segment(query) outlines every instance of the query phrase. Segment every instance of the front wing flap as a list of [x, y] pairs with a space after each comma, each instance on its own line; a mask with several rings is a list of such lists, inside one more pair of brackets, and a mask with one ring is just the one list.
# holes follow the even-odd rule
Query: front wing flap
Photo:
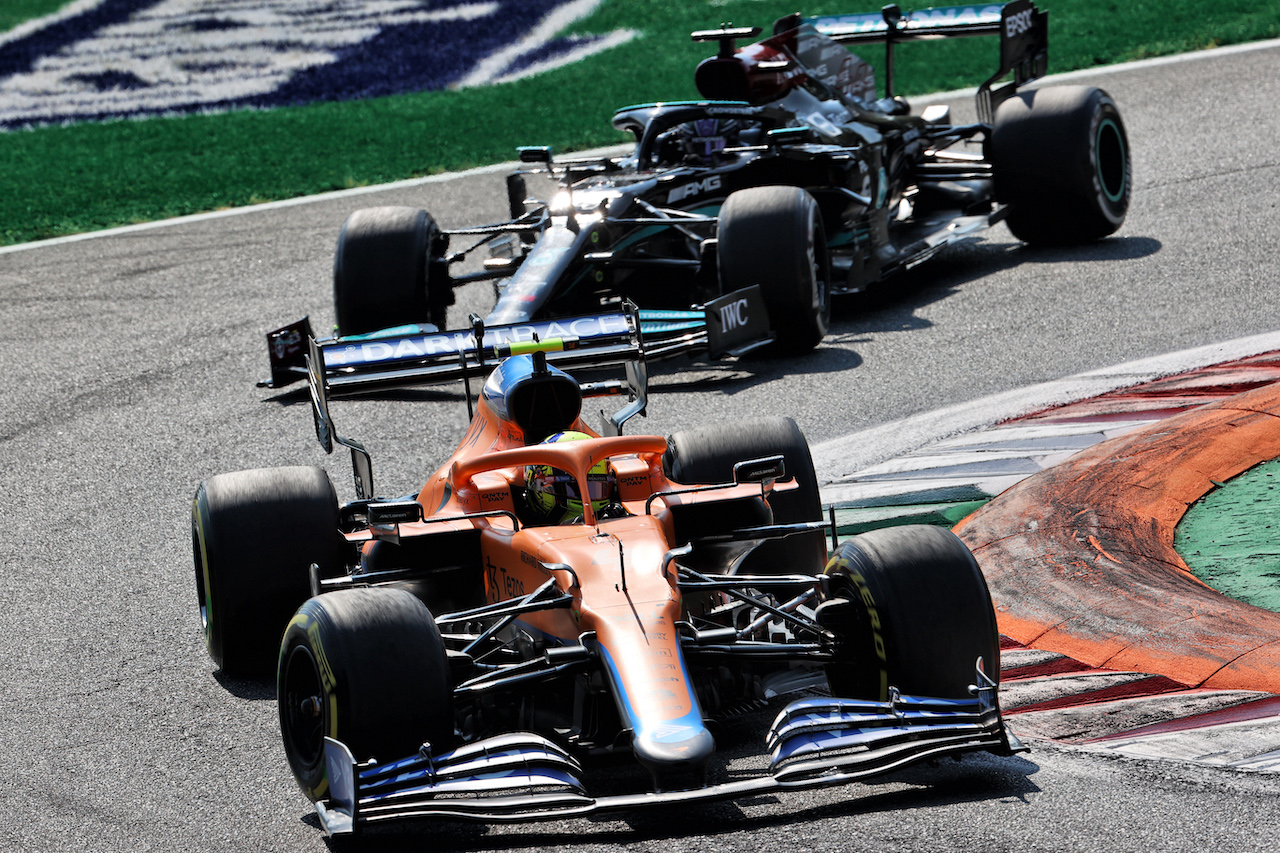
[[817, 778], [834, 771], [864, 773], [884, 772], [937, 755], [983, 749], [999, 752], [1012, 752], [1021, 747], [1003, 727], [993, 685], [975, 689], [975, 698], [964, 700], [909, 696], [892, 691], [889, 702], [837, 699], [809, 699], [792, 702], [777, 716], [766, 742], [772, 753], [771, 765], [775, 778], [784, 783]]
[[325, 737], [325, 752], [330, 791], [329, 800], [317, 802], [317, 812], [328, 835], [354, 832], [356, 821], [427, 814], [462, 816], [482, 804], [485, 812], [522, 814], [531, 810], [572, 811], [591, 803], [578, 777], [581, 769], [575, 760], [557, 745], [533, 733], [515, 733], [494, 737], [434, 756], [426, 744], [417, 755], [382, 765], [358, 766], [348, 748], [337, 740]]
[[651, 806], [742, 798], [770, 792], [834, 786], [869, 780], [913, 763], [943, 755], [983, 750], [1006, 755], [1026, 750], [1002, 723], [994, 684], [979, 672], [980, 687], [972, 688], [973, 698], [960, 700], [899, 695], [894, 690], [888, 703], [832, 698], [794, 700], [782, 709], [768, 732], [765, 745], [772, 753], [769, 771], [751, 778], [688, 790], [591, 797], [581, 780], [581, 766], [565, 750], [539, 735], [524, 732], [501, 735], [436, 755], [425, 745], [417, 755], [385, 764], [358, 765], [345, 745], [327, 737], [325, 744], [331, 796], [315, 805], [325, 831], [334, 836], [356, 832], [361, 824], [394, 819], [430, 817], [491, 822], [535, 821], [631, 810]]

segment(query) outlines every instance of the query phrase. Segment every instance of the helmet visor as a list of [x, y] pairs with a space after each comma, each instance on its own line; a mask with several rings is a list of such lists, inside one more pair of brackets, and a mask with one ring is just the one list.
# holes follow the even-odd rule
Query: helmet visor
[[[544, 474], [539, 476], [540, 485], [544, 488], [563, 486], [565, 494], [577, 496], [578, 492], [578, 483], [570, 473], [554, 470], [549, 474]], [[609, 499], [611, 492], [611, 481], [607, 474], [589, 474], [587, 481], [588, 499], [594, 502]]]

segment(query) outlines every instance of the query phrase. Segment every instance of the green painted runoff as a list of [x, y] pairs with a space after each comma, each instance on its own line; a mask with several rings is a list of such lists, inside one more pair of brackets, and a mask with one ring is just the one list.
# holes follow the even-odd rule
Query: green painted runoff
[[1280, 613], [1280, 459], [1254, 467], [1211, 491], [1190, 507], [1176, 528], [1174, 541], [1175, 549], [1198, 578], [1224, 595]]

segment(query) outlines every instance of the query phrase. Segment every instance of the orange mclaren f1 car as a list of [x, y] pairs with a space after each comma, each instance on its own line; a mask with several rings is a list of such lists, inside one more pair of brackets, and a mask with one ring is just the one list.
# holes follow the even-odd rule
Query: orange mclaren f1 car
[[[778, 418], [678, 432], [668, 438], [621, 435], [624, 421], [645, 407], [645, 374], [634, 310], [614, 342], [561, 340], [474, 347], [476, 373], [488, 372], [466, 436], [415, 496], [390, 500], [375, 496], [369, 455], [360, 443], [337, 435], [330, 412], [331, 377], [316, 343], [308, 341], [309, 379], [318, 437], [327, 451], [339, 444], [352, 450], [357, 499], [340, 507], [326, 472], [312, 466], [245, 471], [211, 477], [198, 488], [192, 513], [195, 573], [204, 632], [211, 658], [230, 676], [276, 671], [280, 725], [289, 765], [331, 835], [356, 832], [371, 822], [401, 818], [527, 821], [865, 781], [912, 762], [975, 750], [1007, 754], [1021, 747], [1003, 725], [997, 701], [999, 643], [991, 598], [972, 554], [949, 530], [926, 526], [889, 527], [829, 544], [810, 452], [794, 421]], [[769, 759], [747, 775], [719, 754], [714, 732], [727, 718], [749, 714], [772, 721], [759, 742]], [[623, 364], [626, 379], [581, 384], [545, 357], [574, 355], [580, 365]], [[596, 432], [580, 417], [584, 395], [625, 395], [628, 403]]]

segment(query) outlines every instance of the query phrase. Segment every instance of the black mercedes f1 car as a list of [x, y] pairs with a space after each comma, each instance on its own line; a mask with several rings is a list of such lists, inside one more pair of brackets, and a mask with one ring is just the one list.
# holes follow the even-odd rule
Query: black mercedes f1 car
[[[947, 245], [1004, 220], [1015, 236], [1032, 243], [1072, 243], [1103, 238], [1123, 224], [1132, 188], [1126, 131], [1115, 102], [1101, 89], [1071, 85], [1022, 89], [1047, 70], [1047, 16], [1027, 0], [1005, 4], [934, 9], [905, 14], [892, 5], [873, 15], [780, 18], [767, 38], [739, 48], [738, 40], [758, 37], [759, 28], [723, 28], [692, 33], [695, 40], [718, 43], [718, 52], [698, 65], [694, 81], [705, 100], [633, 105], [617, 112], [612, 123], [636, 141], [625, 156], [558, 160], [548, 148], [521, 148], [524, 169], [508, 176], [509, 222], [445, 231], [423, 210], [389, 206], [352, 213], [339, 235], [334, 271], [337, 337], [322, 341], [327, 370], [338, 385], [347, 373], [372, 386], [407, 368], [434, 364], [424, 381], [456, 380], [459, 352], [482, 346], [473, 333], [483, 327], [489, 343], [610, 331], [580, 318], [612, 314], [625, 299], [639, 305], [647, 357], [702, 351], [715, 358], [765, 346], [775, 353], [804, 353], [817, 345], [826, 333], [833, 295], [859, 292], [927, 259]], [[977, 91], [977, 123], [952, 125], [947, 107], [930, 106], [917, 113], [893, 89], [894, 45], [916, 39], [998, 34], [1000, 67]], [[301, 379], [308, 323], [301, 321], [269, 334], [273, 388]], [[444, 331], [455, 285], [492, 279], [498, 296], [491, 314], [457, 333]], [[870, 65], [848, 51], [847, 47], [883, 41], [888, 55], [885, 92], [878, 92]], [[555, 179], [554, 198], [531, 199], [526, 178], [537, 172]], [[480, 270], [463, 275], [459, 269], [478, 252], [489, 253]], [[575, 330], [557, 321], [579, 317]]]

